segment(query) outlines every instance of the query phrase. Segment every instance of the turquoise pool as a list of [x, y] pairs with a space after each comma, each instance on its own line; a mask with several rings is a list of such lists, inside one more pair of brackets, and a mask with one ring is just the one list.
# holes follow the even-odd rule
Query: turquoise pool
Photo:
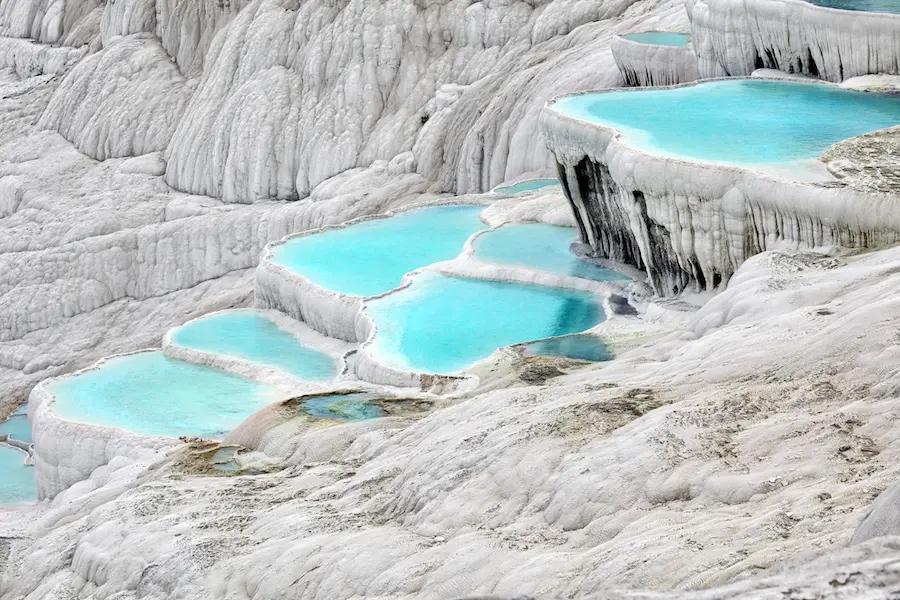
[[485, 227], [478, 217], [484, 206], [456, 206], [425, 207], [389, 218], [366, 221], [344, 228], [325, 231], [317, 234], [295, 238], [286, 243], [273, 248], [272, 258], [274, 262], [306, 277], [321, 287], [351, 295], [367, 297], [380, 294], [398, 286], [406, 273], [433, 263], [456, 258], [461, 252], [465, 242], [472, 234]]
[[556, 179], [530, 179], [508, 186], [496, 188], [494, 191], [501, 194], [514, 195], [522, 193], [550, 187], [558, 187], [560, 182]]
[[363, 420], [377, 418], [385, 416], [385, 411], [377, 404], [369, 402], [377, 398], [371, 394], [359, 393], [351, 394], [338, 394], [314, 397], [303, 401], [303, 408], [306, 413], [315, 418], [344, 420]]
[[847, 10], [896, 14], [900, 14], [900, 1], [896, 0], [808, 0], [813, 4], [824, 7]]
[[690, 41], [690, 35], [681, 33], [677, 33], [657, 31], [652, 31], [648, 32], [642, 32], [626, 34], [621, 37], [631, 41], [647, 44], [679, 47], [683, 47], [688, 45]]
[[495, 230], [484, 233], [475, 239], [475, 255], [478, 259], [490, 262], [528, 267], [556, 274], [571, 276], [598, 281], [621, 281], [628, 278], [618, 272], [602, 268], [579, 259], [570, 250], [571, 244], [579, 239], [576, 229], [540, 223], [526, 223], [505, 225]]
[[210, 353], [240, 358], [256, 364], [276, 368], [301, 379], [319, 381], [329, 380], [337, 374], [337, 365], [331, 357], [307, 346], [279, 327], [270, 319], [258, 313], [237, 310], [218, 313], [187, 324], [174, 332], [171, 339], [177, 345]]
[[900, 98], [887, 95], [842, 90], [833, 86], [780, 81], [757, 81], [737, 80], [708, 82], [679, 88], [597, 93], [562, 98], [555, 106], [558, 111], [576, 118], [617, 128], [625, 135], [631, 145], [653, 153], [717, 162], [736, 164], [782, 163], [815, 158], [837, 141], [900, 124]]
[[368, 313], [379, 329], [369, 350], [376, 359], [393, 367], [435, 373], [448, 374], [461, 371], [501, 347], [541, 338], [584, 331], [603, 321], [605, 317], [599, 298], [590, 294], [537, 286], [467, 279], [424, 273], [409, 288], [369, 303]]
[[35, 502], [37, 498], [33, 467], [23, 464], [27, 457], [24, 452], [0, 443], [0, 506], [13, 506], [28, 503]]
[[107, 360], [98, 368], [51, 382], [48, 389], [57, 398], [53, 409], [60, 418], [120, 428], [144, 435], [177, 437], [184, 436], [221, 437], [254, 412], [279, 399], [280, 394], [276, 388], [215, 369], [168, 358], [160, 352], [147, 352]]
[[27, 407], [23, 406], [18, 409], [5, 421], [0, 423], [0, 435], [4, 434], [8, 434], [14, 439], [29, 443], [33, 442], [32, 437], [31, 429], [27, 419], [26, 408]]
[[523, 349], [525, 356], [546, 356], [561, 357], [594, 362], [608, 361], [613, 357], [604, 343], [598, 337], [587, 334], [577, 334], [532, 342], [524, 345]]

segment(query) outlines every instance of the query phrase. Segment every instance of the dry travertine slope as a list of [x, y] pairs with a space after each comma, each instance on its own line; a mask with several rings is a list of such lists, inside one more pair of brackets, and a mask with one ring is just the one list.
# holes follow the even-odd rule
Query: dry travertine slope
[[471, 3], [467, 0], [422, 3], [405, 0], [375, 3], [360, 0], [227, 3], [124, 0], [105, 4], [84, 0], [2, 0], [1, 12], [0, 70], [0, 411], [23, 399], [38, 380], [85, 366], [111, 352], [134, 350], [157, 342], [168, 328], [209, 309], [244, 304], [252, 289], [238, 274], [255, 266], [263, 245], [286, 234], [375, 213], [447, 192], [481, 191], [508, 179], [552, 164], [538, 132], [537, 117], [547, 98], [559, 93], [621, 83], [608, 48], [611, 35], [641, 27], [687, 28], [686, 14], [679, 0], [525, 1]]
[[[741, 267], [726, 290], [699, 310], [679, 333], [600, 366], [583, 368], [539, 386], [519, 384], [445, 405], [417, 422], [395, 419], [294, 432], [292, 440], [259, 438], [258, 448], [287, 467], [275, 473], [229, 477], [192, 477], [186, 450], [178, 450], [151, 468], [119, 458], [44, 506], [0, 518], [0, 534], [7, 549], [0, 593], [3, 598], [453, 598], [476, 594], [614, 598], [659, 596], [611, 590], [630, 588], [665, 590], [730, 585], [672, 597], [886, 598], [900, 590], [895, 567], [900, 544], [891, 538], [843, 549], [878, 493], [898, 478], [898, 346], [900, 249], [894, 248], [842, 261], [809, 252], [777, 251], [754, 256]], [[494, 377], [510, 377], [509, 366], [500, 363]]]

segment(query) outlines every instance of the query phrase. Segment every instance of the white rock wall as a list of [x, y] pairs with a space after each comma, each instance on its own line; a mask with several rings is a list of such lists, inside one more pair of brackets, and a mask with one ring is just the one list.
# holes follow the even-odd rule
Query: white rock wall
[[800, 0], [685, 0], [691, 23], [694, 47], [698, 55], [700, 75], [705, 78], [723, 76], [747, 76], [759, 68], [769, 68], [791, 73], [810, 74], [832, 82], [839, 82], [852, 77], [876, 73], [900, 74], [900, 15], [838, 10], [820, 7]]
[[627, 84], [633, 86], [665, 86], [691, 82], [699, 79], [697, 57], [691, 45], [680, 47], [641, 43], [618, 36], [613, 38], [610, 45], [613, 57]]

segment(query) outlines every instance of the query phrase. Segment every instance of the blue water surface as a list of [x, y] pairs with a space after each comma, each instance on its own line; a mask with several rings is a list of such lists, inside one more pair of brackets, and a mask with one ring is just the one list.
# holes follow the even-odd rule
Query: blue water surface
[[734, 164], [780, 163], [815, 158], [835, 142], [876, 130], [900, 124], [900, 98], [888, 95], [849, 91], [826, 85], [778, 81], [756, 81], [738, 80], [706, 82], [691, 86], [660, 90], [642, 90], [589, 94], [564, 98], [556, 104], [556, 109], [575, 118], [615, 127], [623, 132], [631, 145], [653, 153]]
[[473, 233], [485, 227], [478, 217], [484, 206], [441, 206], [415, 210], [384, 219], [366, 221], [344, 228], [325, 231], [317, 234], [295, 238], [273, 249], [273, 261], [308, 278], [314, 283], [324, 288], [356, 296], [374, 296], [397, 287], [406, 273], [433, 263], [456, 258], [461, 252], [465, 242]]
[[0, 443], [0, 506], [6, 507], [35, 502], [37, 497], [34, 476], [34, 467], [24, 465], [27, 456], [24, 452]]
[[690, 35], [681, 33], [666, 32], [658, 31], [653, 31], [649, 32], [641, 32], [626, 34], [621, 37], [632, 41], [647, 44], [670, 46], [680, 47], [689, 45], [690, 39]]
[[475, 256], [483, 261], [529, 267], [561, 275], [573, 276], [596, 281], [621, 281], [628, 278], [618, 272], [600, 267], [582, 260], [575, 256], [570, 250], [571, 244], [579, 239], [576, 229], [540, 223], [507, 224], [497, 229], [480, 235], [475, 241]]
[[498, 187], [494, 191], [502, 194], [513, 195], [545, 188], [550, 187], [558, 187], [560, 182], [556, 179], [531, 179], [516, 183], [510, 186]]
[[159, 352], [147, 352], [108, 360], [99, 367], [77, 375], [52, 381], [48, 389], [56, 398], [54, 410], [60, 418], [120, 428], [144, 435], [177, 437], [184, 436], [221, 437], [254, 412], [279, 399], [280, 393], [276, 388], [219, 370], [169, 358]]
[[370, 350], [377, 359], [395, 367], [434, 373], [448, 374], [457, 372], [488, 356], [498, 348], [540, 338], [584, 331], [603, 321], [605, 317], [599, 298], [590, 294], [537, 286], [449, 277], [432, 273], [426, 273], [419, 276], [410, 288], [369, 303], [368, 313], [379, 328]]
[[385, 416], [385, 411], [377, 404], [369, 402], [374, 398], [369, 394], [353, 393], [355, 394], [337, 394], [322, 396], [317, 396], [303, 401], [303, 408], [311, 417], [326, 419], [349, 420], [365, 420]]
[[9, 434], [14, 439], [29, 443], [33, 442], [31, 430], [27, 417], [25, 404], [16, 410], [6, 421], [0, 423], [0, 435], [5, 434]]
[[885, 13], [900, 14], [900, 0], [810, 0], [811, 3], [819, 6], [846, 10]]
[[595, 336], [587, 334], [576, 334], [536, 341], [524, 345], [523, 349], [526, 356], [546, 356], [561, 357], [594, 362], [608, 361], [613, 357], [601, 339]]
[[177, 345], [210, 353], [235, 357], [265, 366], [279, 369], [301, 379], [321, 381], [333, 378], [337, 372], [337, 365], [331, 357], [307, 346], [265, 316], [255, 312], [235, 310], [218, 313], [187, 324], [174, 332], [171, 340]]

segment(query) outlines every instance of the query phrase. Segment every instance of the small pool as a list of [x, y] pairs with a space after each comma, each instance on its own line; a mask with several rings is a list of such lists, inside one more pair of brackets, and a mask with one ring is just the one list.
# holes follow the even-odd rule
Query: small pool
[[8, 434], [14, 439], [28, 443], [32, 443], [32, 435], [26, 412], [26, 407], [23, 405], [16, 410], [6, 421], [0, 423], [0, 435]]
[[423, 273], [409, 288], [370, 303], [367, 312], [379, 329], [369, 350], [376, 359], [395, 368], [443, 374], [455, 373], [488, 356], [498, 348], [536, 339], [584, 331], [603, 321], [605, 317], [599, 298], [590, 294], [523, 284], [494, 282], [445, 276], [432, 273]]
[[236, 310], [218, 313], [189, 323], [174, 332], [170, 340], [177, 345], [205, 352], [236, 357], [257, 364], [278, 369], [303, 380], [326, 381], [337, 375], [337, 363], [329, 356], [304, 344], [267, 317], [255, 312]]
[[507, 224], [497, 229], [480, 235], [475, 241], [475, 255], [478, 259], [491, 262], [528, 267], [556, 274], [583, 278], [598, 281], [620, 281], [628, 279], [623, 275], [613, 270], [605, 269], [580, 259], [570, 251], [571, 244], [579, 240], [578, 232], [571, 228], [540, 223]]
[[823, 7], [846, 10], [883, 13], [900, 14], [900, 0], [809, 0], [812, 4]]
[[650, 31], [648, 32], [641, 32], [626, 34], [622, 36], [625, 39], [639, 43], [657, 45], [680, 47], [688, 46], [691, 38], [689, 34], [678, 33], [658, 31]]
[[608, 349], [601, 339], [595, 336], [587, 334], [577, 334], [566, 336], [541, 340], [529, 343], [522, 346], [525, 356], [546, 356], [561, 357], [585, 361], [598, 362], [611, 360], [612, 356]]
[[48, 387], [56, 399], [53, 411], [60, 417], [70, 420], [120, 428], [144, 435], [177, 437], [184, 436], [221, 437], [257, 410], [279, 399], [280, 393], [276, 388], [219, 370], [169, 358], [159, 352], [146, 352], [110, 359], [97, 368], [76, 375], [52, 381]]
[[831, 145], [841, 140], [900, 124], [900, 98], [889, 95], [849, 91], [826, 85], [779, 81], [756, 81], [739, 80], [707, 82], [678, 88], [597, 93], [562, 98], [555, 106], [558, 111], [578, 119], [618, 128], [633, 147], [659, 154], [732, 164], [782, 163], [816, 158]]
[[350, 394], [336, 394], [313, 397], [302, 402], [303, 410], [312, 417], [324, 419], [351, 420], [364, 420], [382, 417], [386, 414], [381, 406], [373, 402], [377, 397], [370, 394], [358, 393]]
[[0, 443], [0, 506], [6, 507], [35, 502], [37, 498], [36, 486], [34, 478], [34, 468], [25, 464], [27, 453]]
[[456, 258], [461, 252], [465, 242], [472, 234], [485, 227], [478, 217], [484, 206], [462, 206], [456, 205], [422, 208], [385, 219], [365, 221], [348, 227], [295, 238], [286, 243], [273, 248], [272, 258], [274, 262], [306, 277], [321, 287], [346, 294], [366, 297], [380, 294], [398, 286], [406, 273], [433, 263]]
[[556, 179], [532, 179], [519, 182], [510, 186], [499, 187], [494, 190], [497, 193], [510, 195], [514, 195], [526, 192], [534, 191], [549, 187], [558, 187], [560, 182]]

